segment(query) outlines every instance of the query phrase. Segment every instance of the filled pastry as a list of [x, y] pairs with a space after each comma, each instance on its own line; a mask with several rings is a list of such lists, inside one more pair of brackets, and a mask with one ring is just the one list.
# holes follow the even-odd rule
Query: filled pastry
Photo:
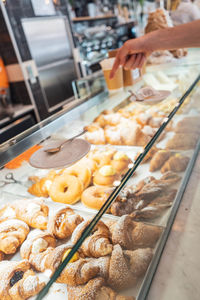
[[178, 122], [174, 130], [177, 133], [181, 133], [186, 134], [195, 133], [200, 134], [200, 122], [199, 117], [191, 116], [193, 117], [187, 117]]
[[0, 251], [1, 251], [6, 254], [14, 254], [17, 250], [17, 249], [23, 242], [26, 238], [29, 232], [29, 228], [27, 224], [24, 222], [20, 220], [12, 218], [13, 219], [9, 219], [1, 220], [0, 227]]
[[[81, 251], [82, 250], [84, 255], [90, 257], [99, 257], [109, 255], [112, 251], [113, 247], [110, 240], [110, 232], [107, 226], [100, 220], [94, 228], [92, 232], [84, 241], [81, 247]], [[83, 222], [77, 226], [72, 235], [72, 243], [75, 244], [81, 236], [83, 232], [90, 223], [89, 219], [88, 221]]]
[[110, 230], [112, 235], [112, 240], [113, 244], [118, 244], [123, 248], [132, 250], [140, 248], [149, 248], [147, 247], [153, 248], [158, 240], [162, 231], [162, 228], [157, 226], [148, 225], [141, 222], [134, 222], [130, 216], [126, 215], [120, 217], [118, 221], [112, 226]]
[[33, 182], [33, 185], [28, 188], [28, 191], [29, 193], [38, 197], [48, 197], [49, 195], [49, 190], [52, 183], [54, 179], [57, 175], [55, 171], [52, 170], [47, 174], [48, 175], [42, 178], [37, 177], [39, 176], [31, 176], [30, 175], [29, 180]]
[[27, 260], [17, 261], [4, 261], [0, 262], [0, 300], [21, 300], [26, 299], [39, 293], [41, 289], [45, 286], [45, 283], [40, 281], [38, 277], [31, 268], [30, 264]]
[[8, 205], [12, 209], [14, 210], [16, 214], [16, 218], [23, 221], [29, 225], [31, 227], [41, 229], [46, 229], [47, 227], [49, 209], [42, 199], [37, 199], [31, 200], [25, 199], [23, 200], [17, 200]]
[[168, 159], [164, 164], [161, 169], [161, 173], [164, 173], [168, 171], [179, 172], [183, 172], [186, 168], [188, 164], [189, 160], [189, 157], [181, 155], [181, 154], [178, 153]]
[[74, 230], [77, 226], [79, 224], [83, 221], [83, 218], [79, 215], [73, 211], [74, 210], [68, 207], [66, 207], [58, 210], [49, 220], [48, 226], [47, 229], [52, 235], [59, 239], [62, 239], [69, 238]]
[[114, 168], [110, 165], [104, 165], [98, 170], [94, 173], [93, 180], [93, 184], [99, 186], [103, 186], [112, 187], [114, 182], [120, 179], [120, 174], [118, 174]]
[[101, 277], [97, 277], [95, 278], [90, 280], [86, 285], [72, 286], [67, 286], [68, 296], [68, 300], [109, 300], [107, 299], [116, 300], [135, 300], [135, 298], [130, 296], [123, 296], [118, 294], [113, 290], [110, 287], [106, 286], [106, 281]]
[[125, 174], [128, 170], [128, 165], [133, 162], [131, 160], [125, 153], [119, 151], [115, 153], [111, 162], [111, 166], [119, 173], [121, 174]]

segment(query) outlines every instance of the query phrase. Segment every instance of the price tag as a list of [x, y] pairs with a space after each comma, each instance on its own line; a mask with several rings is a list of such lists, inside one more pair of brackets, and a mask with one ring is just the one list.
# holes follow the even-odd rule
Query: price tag
[[134, 80], [139, 79], [137, 78], [141, 77], [141, 74], [139, 69], [137, 68], [132, 71], [132, 76]]

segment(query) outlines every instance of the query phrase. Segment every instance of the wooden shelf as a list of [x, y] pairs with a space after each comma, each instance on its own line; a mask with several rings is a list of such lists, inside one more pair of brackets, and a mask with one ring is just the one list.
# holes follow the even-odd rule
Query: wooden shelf
[[112, 15], [114, 14], [110, 15], [100, 16], [92, 17], [86, 16], [73, 18], [72, 21], [72, 22], [76, 22], [89, 21], [94, 21], [103, 19], [116, 18], [116, 15]]

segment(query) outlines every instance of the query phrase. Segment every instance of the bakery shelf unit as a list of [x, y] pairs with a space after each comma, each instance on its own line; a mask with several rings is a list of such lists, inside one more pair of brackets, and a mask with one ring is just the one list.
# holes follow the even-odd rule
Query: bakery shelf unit
[[[36, 276], [40, 276], [47, 283], [44, 288], [38, 285], [36, 299], [42, 299], [48, 291], [50, 298], [63, 299], [64, 294], [69, 299], [86, 299], [88, 290], [94, 291], [94, 300], [103, 295], [109, 296], [113, 293], [134, 297], [139, 300], [145, 299], [175, 217], [199, 150], [200, 106], [197, 100], [200, 93], [200, 65], [186, 62], [167, 67], [149, 68], [140, 83], [132, 88], [135, 92], [148, 85], [157, 90], [168, 89], [171, 93], [168, 98], [157, 104], [152, 105], [131, 101], [129, 92], [122, 92], [111, 96], [105, 91], [90, 98], [78, 99], [69, 107], [0, 146], [0, 188], [1, 214], [2, 225], [5, 221], [9, 225], [10, 219], [16, 218], [29, 225], [30, 234], [24, 236], [25, 241], [19, 243], [14, 252], [7, 253], [11, 261], [21, 261], [23, 257], [29, 260], [29, 269], [34, 268]], [[84, 129], [88, 130], [82, 138], [91, 142], [91, 148], [86, 157], [67, 168], [48, 170], [32, 168], [27, 161], [32, 153], [55, 139], [67, 139]], [[77, 275], [83, 265], [91, 271], [78, 279]], [[43, 231], [38, 234], [38, 229], [43, 230], [47, 228], [51, 235], [48, 239]], [[37, 216], [42, 216], [42, 222], [31, 222]], [[42, 255], [47, 255], [47, 259], [40, 264], [38, 262]], [[5, 250], [0, 240], [0, 249], [4, 256]], [[72, 178], [78, 188], [70, 185]], [[67, 194], [68, 190], [74, 191], [72, 197]], [[68, 276], [75, 269], [74, 277]], [[22, 275], [17, 284], [24, 280]], [[54, 282], [59, 276], [59, 283]], [[57, 257], [52, 263], [52, 257]]]

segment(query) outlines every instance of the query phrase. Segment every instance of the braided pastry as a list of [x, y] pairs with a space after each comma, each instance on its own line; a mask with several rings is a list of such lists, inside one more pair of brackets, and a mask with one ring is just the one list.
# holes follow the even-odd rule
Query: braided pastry
[[68, 207], [64, 207], [66, 208], [59, 209], [55, 214], [49, 221], [48, 226], [48, 231], [57, 238], [60, 239], [62, 239], [69, 238], [76, 227], [79, 224], [83, 221], [83, 218], [79, 215], [74, 212], [73, 209], [72, 209]]
[[[82, 250], [85, 256], [99, 257], [109, 255], [112, 251], [112, 245], [110, 242], [110, 232], [107, 226], [100, 220], [96, 226], [94, 228], [90, 236], [87, 237], [83, 243], [81, 247]], [[90, 220], [87, 220], [78, 225], [74, 231], [72, 235], [72, 243], [75, 244], [81, 236], [83, 232], [90, 223]]]
[[43, 288], [45, 284], [44, 282], [40, 282], [38, 276], [30, 269], [30, 265], [27, 260], [23, 260], [18, 262], [14, 261], [6, 261], [0, 262], [0, 300], [21, 300], [26, 299], [39, 293], [39, 291]]
[[20, 220], [16, 219], [7, 219], [0, 222], [0, 251], [1, 251], [6, 254], [14, 254], [17, 250], [17, 249], [23, 242], [26, 238], [29, 232], [29, 228], [27, 224], [24, 222]]
[[15, 201], [9, 205], [15, 212], [17, 218], [25, 222], [31, 227], [41, 229], [45, 229], [47, 228], [48, 214], [49, 210], [47, 205], [45, 205], [44, 200], [40, 199], [34, 200], [23, 199], [25, 200], [19, 200]]

